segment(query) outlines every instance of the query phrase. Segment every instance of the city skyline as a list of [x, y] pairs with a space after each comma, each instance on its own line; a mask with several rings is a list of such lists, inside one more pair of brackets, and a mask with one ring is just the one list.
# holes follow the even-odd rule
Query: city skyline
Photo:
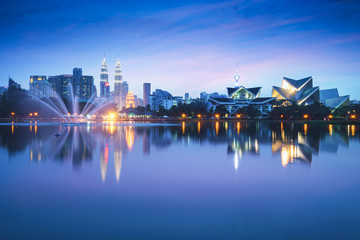
[[108, 62], [109, 83], [113, 91], [116, 61], [120, 57], [124, 81], [131, 82], [130, 90], [136, 95], [142, 96], [143, 82], [150, 82], [153, 89], [164, 89], [176, 95], [182, 95], [188, 91], [192, 97], [198, 97], [201, 91], [224, 93], [224, 87], [235, 85], [234, 77], [237, 64], [240, 77], [239, 84], [251, 87], [261, 85], [264, 95], [270, 95], [273, 83], [279, 82], [285, 75], [298, 79], [304, 76], [312, 76], [324, 88], [338, 88], [341, 93], [348, 94], [354, 99], [360, 99], [359, 69], [360, 37], [359, 33], [360, 19], [356, 14], [360, 4], [355, 1], [320, 1], [303, 4], [299, 2], [255, 1], [184, 1], [180, 4], [160, 1], [150, 3], [139, 1], [137, 5], [126, 1], [100, 4], [96, 1], [91, 1], [86, 5], [76, 2], [53, 2], [37, 1], [31, 3], [23, 2], [5, 3], [1, 32], [6, 38], [2, 39], [0, 58], [3, 63], [0, 67], [1, 85], [5, 85], [9, 75], [23, 86], [28, 86], [29, 75], [44, 75], [49, 76], [68, 73], [75, 67], [82, 68], [86, 75], [94, 76], [95, 84], [99, 90], [100, 81], [99, 70], [104, 53]]

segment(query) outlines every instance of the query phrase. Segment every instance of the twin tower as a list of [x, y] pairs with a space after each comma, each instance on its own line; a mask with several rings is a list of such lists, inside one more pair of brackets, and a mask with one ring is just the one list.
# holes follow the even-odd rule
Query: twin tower
[[[126, 81], [122, 81], [122, 73], [119, 59], [117, 59], [117, 61], [115, 71], [115, 79], [113, 95], [114, 101], [118, 106], [120, 108], [121, 108], [125, 107], [126, 103], [126, 97], [128, 93], [128, 85]], [[110, 85], [108, 81], [108, 70], [105, 57], [104, 57], [101, 68], [100, 77], [100, 97], [105, 99], [109, 102], [111, 100]]]

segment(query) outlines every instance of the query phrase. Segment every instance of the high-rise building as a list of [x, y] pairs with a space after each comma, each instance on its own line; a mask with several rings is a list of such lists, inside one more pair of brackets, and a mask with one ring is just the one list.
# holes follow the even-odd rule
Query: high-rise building
[[143, 106], [146, 107], [149, 103], [149, 96], [151, 92], [151, 84], [149, 83], [144, 83], [143, 86]]
[[62, 99], [68, 99], [70, 96], [70, 84], [72, 84], [73, 77], [72, 75], [64, 74], [63, 75], [51, 76], [48, 77], [48, 81], [51, 83], [52, 90], [56, 92]]
[[118, 57], [115, 70], [114, 94], [114, 98], [115, 102], [117, 105], [119, 110], [121, 110], [123, 103], [122, 105], [121, 98], [122, 80], [122, 74], [120, 62]]
[[73, 71], [73, 76], [72, 85], [74, 93], [78, 98], [80, 95], [80, 90], [82, 75], [82, 69], [80, 68], [74, 68]]
[[32, 76], [30, 76], [30, 81], [29, 85], [30, 93], [34, 96], [41, 98], [45, 97], [48, 98], [52, 96], [51, 93], [51, 83], [47, 81], [47, 80], [46, 76], [34, 75]]
[[104, 57], [101, 68], [100, 79], [100, 97], [107, 98], [109, 101], [110, 97], [110, 86], [108, 80], [108, 71], [105, 57]]
[[76, 97], [77, 95], [78, 100], [84, 102], [88, 101], [95, 91], [94, 80], [93, 76], [86, 76], [82, 75], [82, 69], [80, 68], [74, 68], [73, 71], [73, 77], [72, 82], [73, 90]]
[[123, 81], [121, 85], [121, 95], [120, 93], [121, 108], [125, 108], [126, 106], [126, 100], [129, 90], [128, 90], [129, 88], [128, 83], [125, 81]]

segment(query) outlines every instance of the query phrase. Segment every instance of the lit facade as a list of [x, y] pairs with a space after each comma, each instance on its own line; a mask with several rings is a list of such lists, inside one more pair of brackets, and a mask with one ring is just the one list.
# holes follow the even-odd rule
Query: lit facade
[[308, 105], [312, 104], [316, 102], [320, 102], [320, 96], [319, 87], [313, 87], [313, 78], [309, 77], [297, 80], [292, 79], [284, 77], [283, 78], [281, 87], [273, 86], [272, 97], [277, 97], [277, 100], [282, 100], [287, 103], [290, 104], [294, 103], [298, 105]]
[[[206, 97], [208, 97], [209, 108], [219, 106], [225, 106], [230, 114], [234, 114], [238, 110], [241, 108], [250, 106], [251, 104], [255, 108], [259, 110], [262, 116], [266, 116], [271, 112], [273, 104], [276, 98], [274, 97], [264, 97], [260, 98], [261, 87], [247, 88], [243, 86], [237, 86], [238, 82], [236, 80], [236, 87], [227, 87], [228, 96], [222, 96], [218, 94], [212, 94]], [[235, 76], [235, 80], [240, 79]], [[203, 94], [203, 98], [205, 99], [205, 94]]]
[[126, 108], [134, 108], [136, 107], [135, 98], [134, 94], [132, 92], [128, 92], [126, 99]]
[[47, 98], [51, 97], [51, 93], [52, 89], [51, 87], [51, 83], [48, 82], [46, 76], [34, 75], [35, 76], [30, 76], [30, 81], [29, 85], [30, 93], [34, 96], [39, 98], [43, 98], [43, 97]]
[[72, 84], [73, 75], [64, 74], [63, 75], [51, 76], [48, 77], [48, 81], [52, 84], [51, 85], [52, 90], [58, 94], [60, 98], [64, 99], [68, 99], [70, 96], [70, 84]]

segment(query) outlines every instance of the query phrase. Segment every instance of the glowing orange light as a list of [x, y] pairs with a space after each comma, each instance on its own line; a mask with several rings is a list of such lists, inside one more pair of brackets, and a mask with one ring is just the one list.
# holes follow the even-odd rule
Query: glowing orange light
[[280, 115], [281, 118], [285, 117], [283, 116], [285, 115]]
[[38, 116], [38, 113], [36, 112], [34, 112], [34, 116]]
[[31, 116], [34, 114], [32, 113], [28, 114]]
[[109, 86], [109, 83], [106, 83], [105, 86]]
[[242, 116], [239, 114], [237, 114], [236, 117], [239, 118]]
[[333, 118], [333, 115], [329, 115], [328, 118], [331, 119]]
[[182, 118], [185, 118], [186, 116], [186, 114], [182, 114]]
[[16, 114], [13, 112], [11, 112], [11, 115], [14, 116]]
[[304, 117], [306, 119], [310, 116], [308, 114], [304, 114], [303, 118]]
[[215, 116], [214, 114], [215, 118], [219, 118], [220, 116], [220, 114], [215, 114]]
[[70, 116], [72, 114], [68, 113], [67, 115]]
[[351, 115], [350, 118], [355, 119], [356, 117], [356, 115]]
[[200, 118], [202, 117], [201, 114], [198, 114], [197, 117]]

